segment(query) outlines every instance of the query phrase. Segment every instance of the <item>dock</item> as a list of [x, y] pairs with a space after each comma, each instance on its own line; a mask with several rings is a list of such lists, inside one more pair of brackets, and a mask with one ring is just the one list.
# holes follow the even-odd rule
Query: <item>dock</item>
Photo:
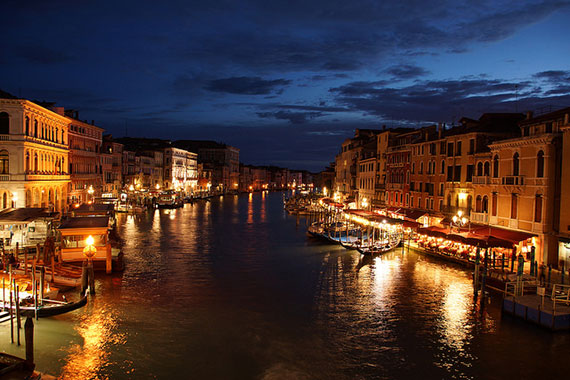
[[568, 301], [569, 294], [567, 285], [555, 285], [551, 294], [541, 295], [540, 289], [536, 294], [518, 295], [508, 294], [503, 298], [502, 312], [512, 316], [554, 331], [566, 331], [570, 330], [570, 304]]

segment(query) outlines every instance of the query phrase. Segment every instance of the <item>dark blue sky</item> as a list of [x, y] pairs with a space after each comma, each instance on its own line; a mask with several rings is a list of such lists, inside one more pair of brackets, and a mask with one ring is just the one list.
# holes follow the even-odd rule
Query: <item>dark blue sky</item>
[[241, 148], [241, 162], [318, 170], [334, 159], [341, 142], [357, 128], [380, 128], [383, 124], [420, 126], [435, 122], [453, 123], [463, 116], [478, 118], [482, 112], [513, 112], [570, 106], [570, 1], [366, 1], [306, 0], [266, 1], [113, 1], [53, 1], [4, 1], [2, 7], [0, 71], [0, 88], [22, 98], [54, 101], [65, 107], [80, 110], [80, 118], [92, 120], [117, 137], [127, 135], [176, 139], [214, 139]]

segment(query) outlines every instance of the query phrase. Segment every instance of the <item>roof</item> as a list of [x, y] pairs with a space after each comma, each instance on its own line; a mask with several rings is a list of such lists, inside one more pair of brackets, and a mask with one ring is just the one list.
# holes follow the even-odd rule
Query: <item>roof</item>
[[47, 209], [43, 208], [10, 208], [0, 211], [0, 223], [7, 223], [11, 222], [16, 223], [22, 223], [31, 222], [38, 219], [55, 218], [60, 214], [56, 212], [51, 212]]
[[62, 223], [58, 229], [60, 230], [65, 229], [93, 228], [104, 228], [108, 227], [109, 220], [109, 216], [99, 216], [95, 217], [76, 217], [68, 219]]
[[77, 208], [73, 209], [72, 212], [81, 214], [98, 213], [112, 213], [114, 209], [114, 208], [113, 204], [82, 204]]
[[535, 124], [543, 122], [557, 119], [562, 118], [564, 118], [565, 114], [570, 113], [570, 107], [568, 107], [552, 112], [543, 114], [539, 116], [528, 119], [522, 120], [519, 124], [520, 126], [524, 125]]

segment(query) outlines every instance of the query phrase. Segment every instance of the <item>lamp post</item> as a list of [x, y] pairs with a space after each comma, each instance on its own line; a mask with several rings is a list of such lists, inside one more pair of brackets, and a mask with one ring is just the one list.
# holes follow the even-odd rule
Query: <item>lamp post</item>
[[94, 239], [92, 235], [89, 235], [85, 241], [86, 245], [82, 252], [87, 257], [87, 267], [84, 263], [82, 274], [82, 292], [84, 292], [87, 287], [87, 284], [89, 284], [90, 293], [95, 295], [94, 279], [94, 275], [93, 264], [92, 259], [96, 253], [97, 250], [94, 246]]
[[92, 186], [93, 185], [90, 185], [87, 191], [92, 202], [93, 202], [93, 198], [94, 190]]
[[469, 223], [469, 219], [468, 218], [463, 216], [463, 211], [459, 210], [456, 215], [453, 216], [451, 221], [450, 224], [450, 234], [452, 229], [452, 225], [458, 228], [460, 228], [468, 224]]

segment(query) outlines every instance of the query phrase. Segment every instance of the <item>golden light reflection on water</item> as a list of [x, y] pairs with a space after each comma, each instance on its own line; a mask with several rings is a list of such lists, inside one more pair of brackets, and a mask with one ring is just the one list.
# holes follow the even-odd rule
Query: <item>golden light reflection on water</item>
[[63, 367], [60, 379], [90, 379], [101, 378], [100, 370], [109, 364], [109, 358], [112, 349], [116, 350], [114, 346], [126, 344], [126, 335], [117, 332], [118, 319], [112, 310], [103, 308], [93, 308], [91, 312], [83, 314], [81, 322], [76, 325], [75, 329], [79, 336], [83, 338], [83, 344], [72, 345], [69, 349], [69, 354], [66, 359], [66, 365]]
[[471, 307], [470, 287], [469, 284], [455, 282], [457, 283], [449, 283], [445, 291], [443, 310], [444, 319], [443, 320], [443, 332], [447, 344], [457, 350], [462, 350], [469, 337], [470, 329], [468, 325], [469, 317], [469, 311]]

